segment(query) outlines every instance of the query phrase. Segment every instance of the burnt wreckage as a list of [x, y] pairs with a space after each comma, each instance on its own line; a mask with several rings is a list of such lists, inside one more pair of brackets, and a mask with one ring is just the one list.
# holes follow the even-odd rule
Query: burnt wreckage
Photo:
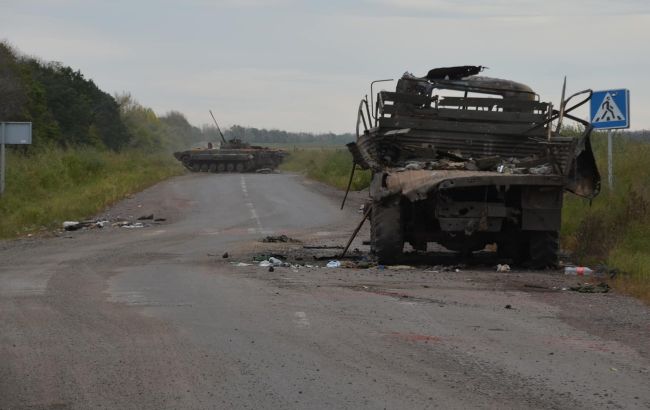
[[[406, 241], [416, 250], [426, 250], [428, 242], [436, 242], [449, 249], [466, 253], [483, 249], [487, 244], [496, 243], [500, 256], [536, 267], [552, 266], [557, 263], [563, 194], [565, 190], [586, 198], [594, 198], [600, 190], [600, 178], [590, 144], [591, 124], [569, 113], [591, 99], [591, 90], [582, 91], [567, 98], [563, 96], [559, 109], [544, 101], [528, 86], [512, 81], [480, 76], [480, 65], [432, 69], [425, 77], [418, 78], [408, 73], [398, 80], [395, 92], [380, 91], [372, 111], [366, 96], [359, 105], [356, 143], [348, 144], [356, 166], [373, 171], [370, 188], [371, 247], [381, 263], [389, 263], [399, 258]], [[582, 124], [585, 129], [576, 136], [562, 136], [562, 122], [567, 120]]]

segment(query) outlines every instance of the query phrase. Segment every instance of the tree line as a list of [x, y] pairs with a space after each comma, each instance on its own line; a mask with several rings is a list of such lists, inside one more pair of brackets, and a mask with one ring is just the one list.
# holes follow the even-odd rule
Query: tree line
[[[151, 109], [140, 104], [128, 93], [111, 95], [101, 90], [91, 79], [87, 79], [81, 72], [59, 62], [48, 62], [22, 54], [6, 42], [0, 42], [0, 121], [29, 121], [33, 123], [33, 142], [35, 147], [54, 144], [61, 147], [90, 146], [117, 151], [129, 148], [152, 150], [189, 148], [210, 141], [217, 142], [221, 139], [215, 126], [196, 127], [190, 124], [182, 112], [172, 111], [160, 116]], [[294, 143], [343, 144], [354, 140], [352, 134], [318, 134], [249, 127], [236, 125], [222, 131], [227, 139], [235, 138], [254, 143]]]

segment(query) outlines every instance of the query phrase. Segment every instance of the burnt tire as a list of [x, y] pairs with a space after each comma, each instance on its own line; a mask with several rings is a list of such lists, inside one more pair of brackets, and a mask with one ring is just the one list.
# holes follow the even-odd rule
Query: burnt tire
[[558, 266], [559, 240], [559, 236], [557, 231], [531, 231], [529, 242], [530, 267], [535, 269], [554, 268]]
[[390, 264], [396, 262], [402, 255], [404, 244], [404, 237], [400, 201], [399, 197], [383, 202], [373, 202], [371, 213], [371, 246], [380, 264]]
[[240, 162], [235, 165], [235, 168], [236, 172], [241, 173], [244, 171], [244, 164]]

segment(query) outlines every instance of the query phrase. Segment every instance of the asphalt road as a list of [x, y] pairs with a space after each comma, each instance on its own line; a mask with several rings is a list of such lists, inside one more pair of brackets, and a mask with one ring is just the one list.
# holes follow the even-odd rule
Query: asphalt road
[[[303, 244], [342, 245], [359, 219], [354, 196], [349, 209], [339, 211], [340, 193], [293, 175], [191, 174], [162, 183], [106, 210], [106, 218], [132, 218], [151, 213], [167, 220], [138, 229], [110, 228], [61, 233], [58, 237], [0, 242], [0, 408], [223, 409], [303, 409], [538, 408], [543, 409], [650, 408], [650, 308], [635, 300], [616, 294], [583, 294], [560, 290], [572, 281], [555, 272], [511, 272], [497, 275], [491, 267], [447, 269], [420, 266], [413, 268], [327, 269], [302, 249]], [[256, 265], [236, 266], [238, 262], [250, 263], [253, 255], [272, 252], [287, 254], [315, 267], [276, 268], [273, 273]], [[263, 244], [259, 239], [269, 234], [287, 234], [303, 243]], [[363, 251], [364, 230], [353, 246]]]

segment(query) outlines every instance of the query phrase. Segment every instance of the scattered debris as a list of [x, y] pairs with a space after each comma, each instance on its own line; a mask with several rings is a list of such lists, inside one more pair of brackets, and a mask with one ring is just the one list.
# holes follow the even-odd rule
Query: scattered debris
[[257, 170], [256, 173], [263, 174], [268, 174], [273, 173], [273, 170], [270, 168], [262, 168]]
[[337, 260], [330, 260], [326, 265], [327, 268], [337, 268], [341, 267], [341, 262]]
[[224, 259], [229, 257], [229, 254], [230, 253], [226, 252], [222, 255], [222, 259], [223, 257]]
[[529, 168], [529, 173], [535, 175], [547, 175], [553, 173], [553, 169], [552, 165], [547, 163], [539, 166]]
[[267, 260], [272, 257], [275, 258], [282, 260], [286, 260], [287, 258], [285, 255], [277, 253], [272, 253], [270, 254], [262, 254], [254, 255], [252, 258], [253, 261], [258, 262], [262, 261]]
[[138, 220], [152, 220], [154, 219], [154, 215], [152, 214], [147, 214], [149, 215], [143, 215], [136, 219]]
[[281, 260], [275, 257], [270, 257], [268, 261], [273, 265], [276, 266], [282, 266], [283, 263], [285, 263]]
[[127, 222], [126, 224], [120, 226], [123, 228], [131, 229], [144, 228], [145, 226], [147, 226], [140, 222], [136, 223]]
[[590, 283], [577, 284], [577, 286], [571, 287], [568, 289], [581, 293], [606, 293], [610, 291], [610, 287], [606, 282], [601, 282], [595, 285]]
[[292, 266], [290, 264], [279, 259], [271, 256], [268, 260], [263, 260], [259, 262], [259, 266], [262, 267], [288, 267]]
[[413, 266], [405, 265], [392, 265], [385, 267], [392, 270], [411, 270], [415, 268]]
[[458, 273], [459, 272], [466, 267], [465, 266], [465, 265], [437, 265], [433, 266], [431, 271], [436, 272], [434, 273], [443, 272], [454, 272]]
[[509, 272], [511, 269], [509, 265], [507, 264], [498, 264], [496, 270], [496, 272], [502, 273]]
[[272, 236], [267, 236], [261, 240], [263, 241], [261, 242], [270, 243], [298, 243], [301, 241], [288, 237], [289, 236], [282, 234], [284, 235]]
[[513, 309], [511, 305], [509, 304], [508, 304], [503, 308], [508, 309]]
[[345, 247], [338, 245], [307, 245], [303, 246], [303, 249], [342, 249]]
[[578, 266], [567, 266], [564, 270], [564, 274], [566, 275], [583, 276], [589, 276], [594, 275], [595, 271], [588, 267]]
[[270, 272], [274, 272], [274, 270], [275, 270], [273, 266], [269, 266], [268, 271]]
[[156, 218], [155, 217], [154, 222], [165, 222], [166, 220], [166, 218]]
[[252, 266], [252, 264], [241, 262], [237, 262], [239, 263], [232, 263], [237, 267], [241, 267]]
[[98, 228], [103, 228], [109, 224], [109, 221], [105, 220], [100, 220], [102, 221], [96, 221], [94, 225]]
[[63, 229], [67, 231], [72, 231], [77, 230], [82, 228], [80, 222], [76, 221], [66, 221], [64, 222], [63, 223]]
[[359, 269], [367, 269], [371, 267], [371, 263], [370, 262], [365, 260], [360, 260], [362, 261], [345, 261], [342, 263], [342, 267], [346, 268]]

